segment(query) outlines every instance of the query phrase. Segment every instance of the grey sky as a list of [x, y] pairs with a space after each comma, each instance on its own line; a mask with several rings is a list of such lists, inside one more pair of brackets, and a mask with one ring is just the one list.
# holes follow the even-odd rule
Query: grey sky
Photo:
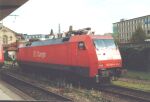
[[109, 32], [112, 32], [112, 23], [117, 22], [122, 18], [129, 19], [141, 16], [149, 15], [150, 13], [150, 8], [149, 3], [150, 5], [150, 0], [29, 0], [27, 3], [11, 14], [15, 14], [19, 15], [16, 19], [12, 16], [8, 17], [3, 20], [4, 24], [5, 25], [11, 28], [11, 29], [20, 33], [30, 33], [28, 34], [40, 33], [44, 34], [49, 33], [51, 28], [54, 29], [54, 32], [58, 32], [58, 25], [60, 22], [61, 26], [61, 31], [67, 31], [70, 25], [73, 25], [74, 30], [75, 29], [87, 27], [92, 27], [92, 28], [97, 34], [101, 34]]

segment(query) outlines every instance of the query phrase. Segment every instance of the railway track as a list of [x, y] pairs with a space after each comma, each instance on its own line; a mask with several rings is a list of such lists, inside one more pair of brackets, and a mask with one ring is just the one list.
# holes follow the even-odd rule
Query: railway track
[[[116, 97], [116, 98], [120, 97], [118, 98], [124, 100], [130, 100], [128, 101], [124, 101], [127, 102], [150, 102], [150, 92], [141, 91], [139, 90], [131, 89], [123, 87], [112, 85], [98, 86], [96, 85], [94, 89], [97, 90], [101, 90], [99, 91], [105, 92], [109, 94], [111, 94], [112, 97]], [[17, 78], [21, 76], [19, 75], [18, 77], [17, 74], [9, 72], [10, 71], [5, 71], [4, 74], [7, 73], [5, 74], [9, 74], [9, 76], [17, 77]], [[111, 101], [114, 102], [123, 102], [121, 101]], [[38, 85], [38, 87], [40, 86], [41, 88], [41, 85]], [[104, 95], [104, 100], [105, 98], [107, 99]], [[45, 90], [47, 91], [46, 87]], [[34, 84], [34, 82], [31, 83]], [[37, 84], [36, 82], [35, 84]], [[108, 99], [109, 101], [109, 98]]]
[[2, 72], [1, 74], [1, 78], [5, 81], [14, 86], [25, 93], [34, 98], [35, 100], [39, 101], [43, 101], [58, 102], [73, 102], [73, 100], [69, 98], [56, 93], [49, 90], [45, 87], [44, 87], [39, 84], [22, 79], [24, 78], [18, 77], [15, 75], [11, 73], [6, 72]]
[[125, 97], [123, 98], [134, 100], [136, 102], [150, 102], [150, 92], [147, 92], [139, 90], [128, 88], [123, 87], [114, 85], [109, 85], [107, 86], [102, 86], [99, 90], [104, 92], [111, 93], [115, 95], [119, 95], [121, 97]]

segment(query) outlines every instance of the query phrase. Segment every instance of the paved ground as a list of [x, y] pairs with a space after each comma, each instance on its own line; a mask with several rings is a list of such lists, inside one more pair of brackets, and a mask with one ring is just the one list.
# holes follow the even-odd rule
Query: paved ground
[[1, 80], [0, 81], [0, 101], [3, 100], [34, 100], [32, 98], [23, 93], [19, 90], [8, 84]]

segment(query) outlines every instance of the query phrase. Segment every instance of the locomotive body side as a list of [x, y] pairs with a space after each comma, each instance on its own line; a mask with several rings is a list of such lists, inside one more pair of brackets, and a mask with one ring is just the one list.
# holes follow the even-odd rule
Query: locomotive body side
[[102, 78], [109, 78], [113, 76], [119, 76], [122, 65], [122, 62], [119, 50], [116, 46], [111, 36], [107, 36], [89, 35], [74, 35], [76, 36], [72, 36], [66, 41], [62, 41], [65, 39], [59, 39], [61, 40], [54, 39], [46, 41], [37, 42], [33, 42], [31, 46], [28, 46], [19, 48], [19, 50], [17, 54], [17, 59], [19, 63], [21, 66], [28, 65], [36, 66], [41, 67], [42, 70], [44, 70], [44, 67], [49, 68], [60, 70], [63, 70], [74, 73], [79, 74], [80, 76], [94, 79], [99, 80], [96, 82], [100, 82]]
[[26, 65], [41, 66], [41, 69], [45, 67], [59, 70], [64, 70], [79, 74], [82, 76], [89, 77], [89, 64], [88, 51], [86, 50], [79, 51], [78, 48], [78, 42], [70, 42], [68, 41], [66, 42], [54, 44], [50, 44], [39, 46], [31, 46], [19, 48], [19, 50], [17, 54], [17, 59], [20, 65]]

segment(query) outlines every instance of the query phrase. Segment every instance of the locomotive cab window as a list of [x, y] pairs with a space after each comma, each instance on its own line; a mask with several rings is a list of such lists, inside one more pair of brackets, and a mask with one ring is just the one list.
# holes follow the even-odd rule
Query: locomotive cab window
[[81, 42], [78, 42], [78, 49], [83, 50], [85, 50], [86, 49], [85, 44], [83, 41], [79, 41]]
[[108, 48], [116, 48], [116, 46], [113, 40], [114, 39], [94, 39], [94, 45], [97, 49]]

